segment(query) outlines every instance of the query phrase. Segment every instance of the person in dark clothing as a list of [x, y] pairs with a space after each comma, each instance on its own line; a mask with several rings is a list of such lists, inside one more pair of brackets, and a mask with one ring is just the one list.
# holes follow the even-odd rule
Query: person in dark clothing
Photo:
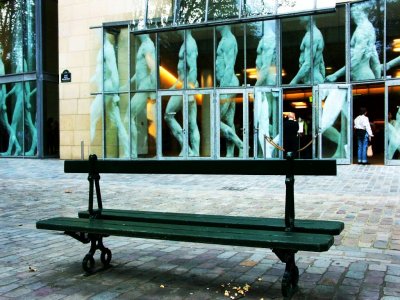
[[295, 114], [291, 111], [288, 115], [287, 119], [284, 120], [283, 127], [283, 146], [285, 150], [285, 156], [286, 158], [286, 153], [290, 152], [294, 152], [298, 150], [298, 140], [297, 136], [298, 136], [299, 125], [295, 118]]

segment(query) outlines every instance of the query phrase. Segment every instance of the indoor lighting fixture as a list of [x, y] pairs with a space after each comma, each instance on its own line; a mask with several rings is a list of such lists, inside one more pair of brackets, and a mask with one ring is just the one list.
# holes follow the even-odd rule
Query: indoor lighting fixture
[[291, 102], [290, 105], [296, 109], [300, 109], [307, 108], [307, 103], [305, 102], [299, 101], [301, 102]]
[[392, 43], [392, 51], [395, 52], [400, 52], [400, 39], [394, 39]]

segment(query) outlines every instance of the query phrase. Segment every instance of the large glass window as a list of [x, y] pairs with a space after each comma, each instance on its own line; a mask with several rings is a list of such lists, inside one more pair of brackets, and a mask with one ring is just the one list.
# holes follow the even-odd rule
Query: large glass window
[[206, 13], [206, 0], [182, 0], [177, 2], [179, 3], [178, 12], [177, 23], [180, 25], [187, 24], [191, 24], [200, 23], [205, 21]]
[[148, 0], [147, 24], [147, 28], [159, 28], [166, 27], [171, 25], [173, 21], [173, 12], [174, 0]]
[[230, 19], [239, 17], [239, 1], [231, 0], [209, 0], [208, 6], [209, 4], [208, 17], [208, 21], [219, 20]]
[[0, 116], [2, 130], [1, 133], [2, 140], [1, 145], [2, 149], [0, 150], [2, 156], [35, 156], [37, 149], [36, 107], [36, 82], [26, 81], [28, 82], [17, 82], [6, 85], [2, 84], [2, 94], [6, 89], [7, 91], [9, 99], [3, 103]]
[[368, 0], [370, 1], [353, 4], [351, 7], [351, 27], [350, 55], [351, 63], [351, 80], [353, 81], [372, 80], [382, 78], [382, 73], [381, 64], [383, 61], [383, 22], [384, 24], [383, 2], [376, 0]]
[[186, 75], [185, 65], [186, 59], [186, 54], [184, 40], [185, 31], [171, 31], [158, 34], [160, 64], [159, 62], [160, 89], [180, 89], [184, 88], [184, 83]]
[[242, 17], [263, 16], [272, 15], [276, 13], [276, 0], [248, 0], [242, 2]]
[[277, 71], [276, 67], [277, 59], [277, 54], [276, 50], [277, 46], [276, 27], [276, 21], [274, 20], [261, 22], [251, 23], [246, 26], [246, 85], [267, 86], [275, 86], [277, 81]]
[[[320, 31], [324, 39], [325, 48], [322, 54], [325, 65], [325, 74], [328, 78], [324, 81], [330, 81], [328, 76], [334, 73], [340, 69], [345, 65], [346, 57], [345, 52], [346, 48], [345, 39], [345, 6], [337, 7], [337, 8], [335, 13], [319, 15], [314, 16], [316, 24]], [[319, 60], [318, 55], [322, 55], [317, 49], [314, 49], [314, 61]], [[335, 80], [338, 82], [345, 82], [345, 74], [343, 74]], [[321, 83], [317, 81], [316, 83]]]
[[229, 25], [224, 25], [216, 27], [217, 35], [216, 64], [215, 69], [217, 86], [222, 87], [236, 87], [244, 84], [244, 38], [243, 25], [237, 25], [233, 26]]
[[[202, 29], [191, 29], [191, 37], [193, 38], [191, 43], [193, 46], [193, 40], [194, 40], [197, 46], [197, 50], [198, 54], [197, 59], [197, 80], [199, 88], [206, 88], [214, 86], [214, 56], [213, 49], [214, 41], [213, 28], [206, 28]], [[188, 89], [192, 88], [192, 86], [189, 82]], [[189, 55], [193, 56], [194, 52]], [[188, 73], [190, 68], [188, 65]], [[190, 58], [193, 59], [193, 57]]]
[[387, 74], [389, 78], [400, 78], [400, 19], [399, 15], [400, 7], [400, 1], [399, 0], [395, 1], [387, 1], [387, 5], [386, 14], [387, 18], [386, 23], [387, 32], [386, 41], [386, 64]]
[[386, 132], [387, 134], [387, 160], [395, 160], [400, 161], [400, 85], [394, 86], [388, 86], [388, 118], [386, 126], [387, 128]]
[[282, 84], [311, 84], [311, 34], [310, 32], [312, 28], [314, 33], [320, 33], [309, 16], [304, 17], [292, 18], [282, 20]]
[[36, 43], [35, 20], [35, 0], [13, 0], [11, 1], [4, 1], [0, 2], [0, 46], [3, 50], [2, 58], [5, 68], [5, 74], [19, 73], [35, 71], [36, 69]]

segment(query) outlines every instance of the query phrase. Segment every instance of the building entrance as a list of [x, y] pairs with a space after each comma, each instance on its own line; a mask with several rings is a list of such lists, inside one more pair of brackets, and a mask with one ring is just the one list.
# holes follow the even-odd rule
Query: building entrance
[[[385, 160], [385, 131], [387, 126], [385, 125], [387, 118], [385, 118], [385, 107], [384, 84], [371, 84], [367, 85], [357, 85], [353, 86], [353, 121], [359, 115], [361, 107], [365, 107], [368, 111], [367, 115], [369, 119], [374, 136], [371, 141], [373, 152], [373, 156], [368, 158], [369, 164], [379, 164], [383, 165]], [[355, 134], [353, 134], [353, 163], [357, 163], [357, 143]]]
[[313, 112], [314, 118], [314, 133], [313, 135], [316, 157], [321, 159], [328, 158], [335, 158], [339, 164], [349, 164], [351, 160], [351, 138], [350, 140], [351, 109], [350, 105], [351, 101], [351, 86], [342, 84], [341, 85], [333, 84], [321, 84], [314, 88], [314, 94], [313, 99], [315, 99]]

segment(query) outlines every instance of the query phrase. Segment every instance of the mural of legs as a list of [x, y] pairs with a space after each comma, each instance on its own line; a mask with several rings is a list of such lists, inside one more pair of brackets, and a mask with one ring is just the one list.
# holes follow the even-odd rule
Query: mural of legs
[[243, 153], [243, 143], [236, 133], [234, 122], [235, 110], [235, 103], [232, 95], [221, 95], [220, 116], [220, 127], [222, 136], [226, 139], [226, 157], [234, 157], [234, 147], [236, 146], [239, 151], [239, 157], [242, 157]]
[[190, 150], [189, 155], [192, 156], [200, 156], [200, 133], [198, 128], [197, 119], [197, 105], [196, 100], [194, 96], [189, 96], [188, 103], [188, 107], [189, 119], [188, 123], [189, 127], [189, 134]]

